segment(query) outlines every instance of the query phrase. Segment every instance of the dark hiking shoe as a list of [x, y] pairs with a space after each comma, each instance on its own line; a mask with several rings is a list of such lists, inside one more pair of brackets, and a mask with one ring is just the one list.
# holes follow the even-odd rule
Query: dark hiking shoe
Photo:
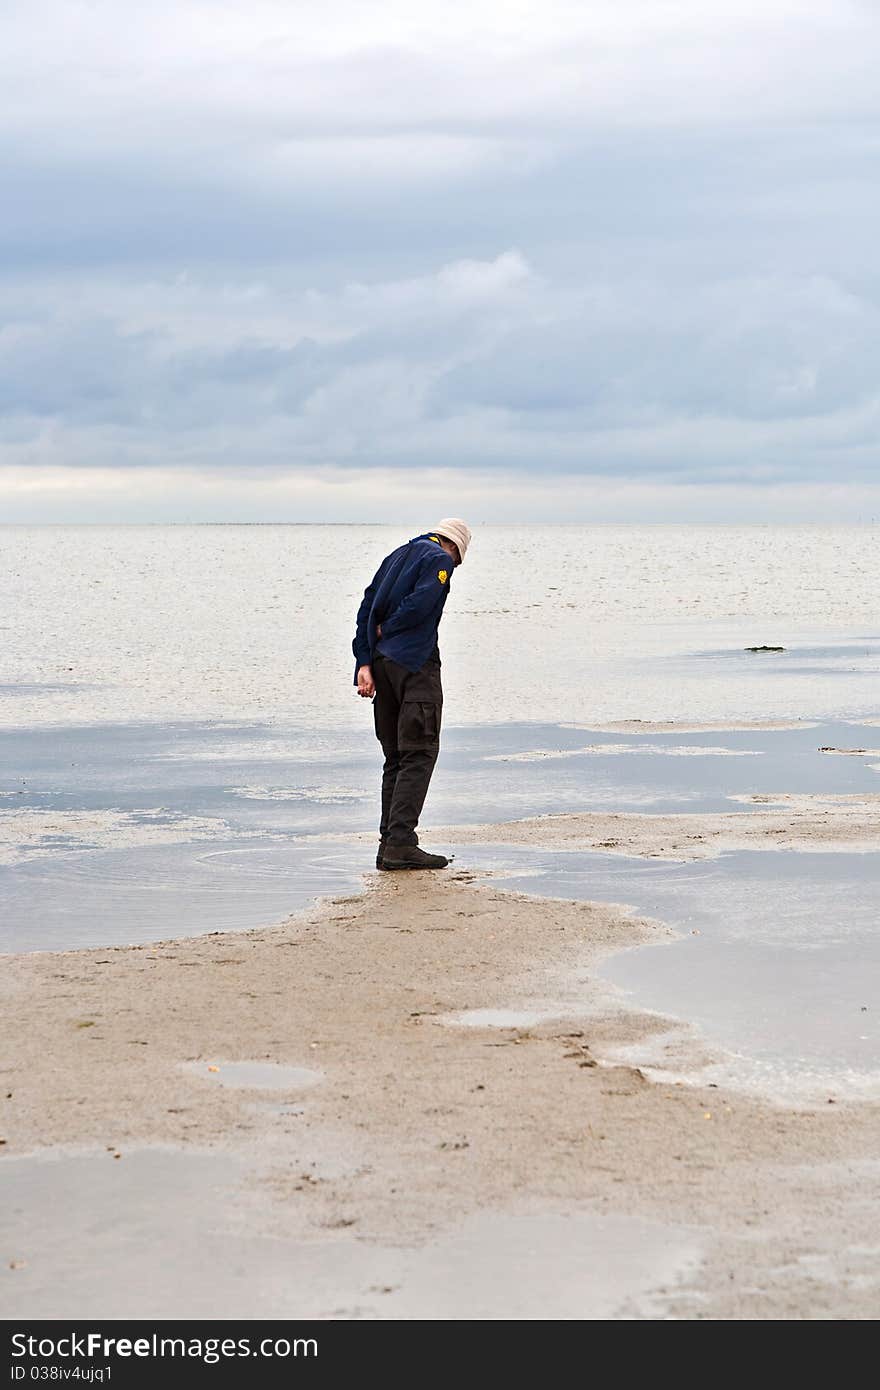
[[450, 860], [442, 855], [428, 853], [417, 846], [385, 845], [382, 866], [384, 870], [421, 870], [446, 868]]

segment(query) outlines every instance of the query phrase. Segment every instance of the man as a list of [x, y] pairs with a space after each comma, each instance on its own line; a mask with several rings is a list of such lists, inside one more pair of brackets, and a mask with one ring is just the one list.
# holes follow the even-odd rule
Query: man
[[364, 595], [358, 614], [353, 649], [356, 661], [355, 682], [360, 696], [374, 699], [375, 730], [384, 752], [380, 841], [376, 867], [385, 870], [416, 870], [445, 868], [449, 859], [420, 849], [416, 829], [438, 754], [443, 697], [437, 631], [449, 590], [451, 570], [463, 562], [472, 534], [464, 520], [447, 517], [433, 530], [416, 537], [386, 557]]

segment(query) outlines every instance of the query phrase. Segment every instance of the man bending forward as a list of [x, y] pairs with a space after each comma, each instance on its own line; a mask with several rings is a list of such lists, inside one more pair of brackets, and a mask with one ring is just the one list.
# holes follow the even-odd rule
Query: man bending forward
[[375, 730], [384, 754], [380, 840], [376, 866], [384, 870], [441, 869], [450, 862], [444, 856], [426, 853], [419, 846], [416, 830], [438, 754], [443, 697], [437, 631], [449, 590], [451, 569], [462, 563], [472, 536], [467, 524], [458, 518], [446, 518], [433, 530], [415, 538], [386, 557], [365, 593], [358, 612], [353, 649], [356, 661], [355, 682], [360, 696], [374, 699]]

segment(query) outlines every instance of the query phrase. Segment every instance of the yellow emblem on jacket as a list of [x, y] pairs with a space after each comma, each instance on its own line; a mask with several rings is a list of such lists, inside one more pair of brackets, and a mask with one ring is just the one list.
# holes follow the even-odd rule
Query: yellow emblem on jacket
[[445, 583], [448, 577], [448, 572], [445, 570], [440, 570], [438, 576], [440, 582]]

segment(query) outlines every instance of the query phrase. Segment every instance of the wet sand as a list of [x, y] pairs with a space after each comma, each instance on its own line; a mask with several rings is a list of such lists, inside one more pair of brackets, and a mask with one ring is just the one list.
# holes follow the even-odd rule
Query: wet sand
[[[614, 1056], [671, 1028], [669, 1019], [633, 1011], [593, 972], [609, 954], [669, 936], [668, 929], [606, 905], [528, 898], [456, 868], [438, 875], [371, 875], [365, 895], [328, 900], [274, 928], [138, 946], [6, 957], [2, 974], [2, 1157], [7, 1193], [0, 1298], [6, 1316], [187, 1315], [213, 1316], [639, 1318], [867, 1318], [877, 1315], [880, 1105], [839, 1102], [788, 1108], [711, 1086], [655, 1083]], [[716, 816], [577, 815], [459, 829], [454, 840], [573, 845], [688, 858], [731, 846], [877, 849], [880, 796]], [[681, 1029], [682, 1053], [699, 1062], [699, 1042]], [[131, 1275], [144, 1262], [163, 1279]]]
[[729, 797], [753, 808], [750, 813], [707, 814], [579, 813], [531, 817], [502, 824], [470, 825], [444, 828], [433, 833], [436, 841], [462, 844], [491, 842], [535, 846], [551, 849], [590, 849], [683, 861], [700, 859], [739, 849], [761, 850], [876, 851], [880, 845], [880, 793], [857, 795], [780, 794], [744, 794]]

